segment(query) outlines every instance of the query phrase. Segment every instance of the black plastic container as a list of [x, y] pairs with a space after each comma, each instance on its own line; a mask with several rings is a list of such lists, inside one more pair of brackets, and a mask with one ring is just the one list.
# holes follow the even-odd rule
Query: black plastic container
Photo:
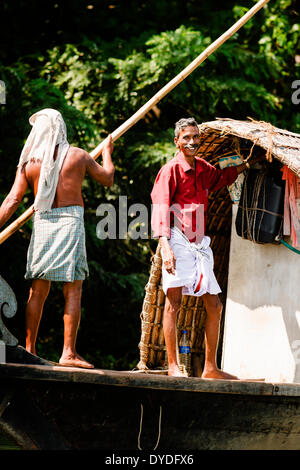
[[279, 240], [275, 239], [281, 235], [282, 227], [284, 204], [285, 183], [282, 179], [282, 173], [277, 165], [264, 170], [249, 170], [245, 178], [236, 219], [236, 228], [237, 234], [243, 238], [259, 243], [273, 243]]

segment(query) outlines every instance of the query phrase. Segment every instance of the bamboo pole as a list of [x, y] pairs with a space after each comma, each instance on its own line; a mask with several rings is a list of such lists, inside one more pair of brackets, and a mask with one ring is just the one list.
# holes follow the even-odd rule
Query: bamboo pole
[[27, 209], [24, 213], [13, 222], [5, 229], [0, 233], [0, 244], [1, 244], [14, 233], [22, 227], [32, 216], [34, 212], [34, 207], [33, 205]]
[[[134, 114], [111, 134], [113, 143], [132, 127], [141, 119], [160, 101], [178, 85], [189, 75], [210, 55], [234, 34], [251, 18], [264, 6], [271, 0], [260, 0], [241, 18], [236, 23], [205, 49], [202, 53], [175, 77], [170, 81]], [[34, 212], [34, 207], [33, 205], [28, 209], [17, 219], [4, 230], [0, 234], [0, 244], [2, 243], [25, 223], [30, 219]], [[92, 158], [97, 159], [99, 155], [101, 155], [103, 149], [104, 141], [102, 141], [90, 154]]]

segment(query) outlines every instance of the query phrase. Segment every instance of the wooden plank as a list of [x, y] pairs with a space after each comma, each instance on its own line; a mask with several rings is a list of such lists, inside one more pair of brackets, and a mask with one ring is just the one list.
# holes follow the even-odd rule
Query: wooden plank
[[300, 396], [300, 384], [296, 383], [273, 383], [273, 395], [277, 396], [281, 396], [296, 397]]
[[[274, 395], [274, 385], [271, 383], [266, 383], [258, 381], [244, 381], [204, 379], [191, 377], [187, 378], [178, 378], [152, 374], [96, 369], [79, 369], [67, 367], [11, 364], [0, 364], [0, 379], [54, 381], [61, 382], [84, 383], [99, 385], [106, 385], [120, 387], [129, 387], [149, 389], [189, 392], [208, 393], [236, 394], [241, 395], [266, 396]], [[287, 395], [300, 396], [300, 385], [291, 384], [291, 388], [286, 384], [276, 384], [277, 388], [282, 391], [282, 395]]]

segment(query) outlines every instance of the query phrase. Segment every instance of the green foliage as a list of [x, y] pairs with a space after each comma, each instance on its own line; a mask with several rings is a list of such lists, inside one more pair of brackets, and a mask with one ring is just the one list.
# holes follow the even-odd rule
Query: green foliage
[[[125, 121], [180, 72], [252, 6], [252, 0], [237, 5], [232, 1], [211, 4], [192, 0], [186, 2], [168, 1], [131, 2], [133, 17], [124, 2], [114, 2], [115, 10], [97, 1], [93, 2], [94, 9], [88, 11], [84, 1], [69, 3], [42, 8], [38, 2], [18, 2], [18, 8], [23, 12], [36, 13], [40, 21], [36, 21], [40, 34], [28, 28], [26, 36], [21, 23], [14, 16], [13, 1], [2, 3], [7, 17], [6, 24], [2, 23], [2, 33], [9, 37], [9, 24], [16, 24], [14, 42], [7, 41], [7, 50], [0, 50], [0, 79], [6, 83], [7, 104], [0, 106], [0, 189], [2, 201], [11, 186], [20, 152], [30, 129], [28, 117], [42, 107], [52, 107], [61, 110], [67, 124], [69, 142], [90, 151], [108, 134]], [[84, 287], [82, 319], [78, 342], [83, 355], [100, 367], [129, 369], [138, 361], [138, 345], [140, 334], [140, 313], [150, 266], [149, 261], [157, 243], [150, 236], [144, 240], [100, 240], [95, 233], [99, 219], [95, 212], [100, 203], [109, 202], [119, 211], [119, 196], [127, 196], [128, 204], [143, 203], [150, 209], [150, 194], [158, 168], [174, 155], [173, 128], [175, 121], [182, 117], [193, 116], [200, 122], [222, 117], [244, 119], [248, 117], [269, 122], [295, 132], [300, 131], [300, 121], [296, 106], [291, 103], [291, 84], [299, 75], [298, 49], [300, 29], [295, 0], [273, 0], [167, 96], [148, 114], [115, 143], [113, 158], [116, 167], [115, 184], [107, 190], [87, 178], [83, 186], [87, 247], [90, 275]], [[12, 324], [20, 340], [24, 337], [23, 313], [28, 287], [23, 278], [31, 226], [29, 222], [1, 247], [2, 275], [16, 291], [19, 305], [19, 316]], [[63, 339], [63, 301], [60, 285], [53, 284], [41, 325], [38, 354], [58, 361]], [[32, 203], [32, 195], [27, 194], [16, 216]], [[128, 213], [128, 224], [133, 220]]]

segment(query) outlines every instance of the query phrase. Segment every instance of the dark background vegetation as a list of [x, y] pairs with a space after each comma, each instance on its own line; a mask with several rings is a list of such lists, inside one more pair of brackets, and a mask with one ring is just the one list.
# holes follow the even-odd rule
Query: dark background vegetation
[[[228, 28], [255, 3], [250, 0], [209, 2], [198, 0], [149, 0], [145, 1], [83, 0], [30, 1], [2, 0], [0, 7], [0, 79], [6, 83], [6, 105], [0, 105], [0, 196], [3, 201], [13, 181], [20, 153], [30, 129], [28, 121], [31, 114], [45, 106], [61, 110], [67, 124], [70, 143], [90, 151], [108, 134], [119, 126]], [[292, 82], [299, 78], [299, 13], [296, 8], [296, 0], [271, 0], [269, 4], [207, 60], [188, 78], [159, 103], [156, 112], [151, 112], [116, 142], [113, 157], [116, 167], [115, 185], [105, 190], [88, 179], [84, 183], [85, 218], [90, 276], [84, 285], [82, 319], [78, 340], [78, 351], [98, 367], [117, 369], [127, 369], [135, 366], [139, 358], [140, 314], [150, 266], [150, 257], [156, 246], [155, 240], [148, 239], [100, 240], [96, 235], [96, 226], [100, 219], [96, 215], [96, 208], [103, 202], [114, 204], [117, 209], [119, 195], [128, 196], [128, 204], [141, 203], [150, 208], [150, 193], [157, 171], [174, 154], [173, 137], [174, 122], [181, 117], [193, 116], [200, 122], [222, 117], [263, 120], [295, 132], [300, 132], [299, 107], [291, 102]], [[24, 310], [30, 285], [24, 278], [27, 249], [31, 232], [30, 222], [0, 246], [1, 274], [14, 290], [18, 301], [18, 315], [5, 323], [24, 345]], [[63, 299], [60, 285], [53, 284], [40, 327], [38, 355], [56, 361], [60, 356], [63, 339]], [[20, 215], [34, 200], [29, 192], [15, 215]]]

